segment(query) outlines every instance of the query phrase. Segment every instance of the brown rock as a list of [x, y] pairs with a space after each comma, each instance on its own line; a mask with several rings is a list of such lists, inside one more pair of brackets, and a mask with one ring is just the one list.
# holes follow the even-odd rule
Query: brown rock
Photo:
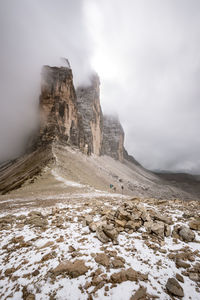
[[189, 225], [190, 229], [196, 230], [200, 231], [200, 218], [197, 219], [189, 222]]
[[115, 258], [112, 262], [112, 267], [115, 268], [123, 268], [124, 266], [124, 262], [121, 260], [116, 258], [116, 260]]
[[61, 67], [54, 67], [44, 66], [42, 72], [42, 83], [40, 101], [40, 111], [41, 117], [40, 134], [37, 141], [35, 142], [36, 146], [44, 145], [52, 142], [55, 140], [77, 146], [82, 149], [85, 145], [83, 129], [82, 119], [78, 112], [77, 105], [77, 101], [75, 90], [73, 84], [73, 77], [71, 68]]
[[95, 261], [99, 264], [104, 265], [102, 266], [108, 267], [110, 264], [110, 259], [106, 254], [102, 253], [98, 253], [95, 258]]
[[97, 225], [95, 222], [93, 222], [89, 224], [89, 228], [92, 232], [96, 232], [98, 226]]
[[102, 228], [102, 226], [98, 226], [100, 227], [97, 227], [96, 232], [97, 237], [102, 243], [106, 243], [110, 241], [110, 239], [104, 232]]
[[147, 278], [147, 276], [136, 271], [131, 268], [130, 268], [126, 270], [123, 270], [117, 273], [113, 273], [110, 278], [111, 282], [114, 283], [121, 283], [121, 282], [130, 280], [131, 281], [146, 280]]
[[113, 225], [103, 225], [102, 228], [104, 233], [113, 241], [117, 242], [118, 232], [114, 227]]
[[35, 276], [39, 275], [40, 272], [37, 270], [36, 269], [33, 273], [32, 271], [32, 275]]
[[46, 229], [47, 225], [48, 225], [48, 221], [42, 216], [38, 215], [39, 214], [36, 214], [40, 212], [35, 212], [35, 213], [30, 215], [28, 216], [30, 217], [26, 218], [25, 223], [26, 224], [32, 225], [36, 227], [40, 227], [44, 229]]
[[191, 265], [179, 259], [177, 259], [176, 262], [176, 266], [179, 268], [189, 268], [190, 266]]
[[197, 273], [190, 272], [189, 274], [189, 278], [193, 281], [198, 282], [200, 281], [200, 272], [199, 274]]
[[141, 226], [142, 224], [143, 223], [139, 220], [137, 221], [128, 221], [125, 226], [125, 227], [133, 230], [134, 231], [138, 230]]
[[72, 246], [70, 245], [68, 249], [69, 252], [71, 253], [77, 250]]
[[85, 217], [86, 225], [88, 225], [93, 222], [93, 220], [92, 216], [88, 215]]
[[164, 233], [166, 237], [167, 237], [171, 236], [171, 229], [169, 225], [167, 224], [165, 224], [164, 227]]
[[182, 226], [179, 231], [179, 236], [184, 240], [182, 241], [189, 242], [190, 242], [194, 240], [195, 238], [195, 236], [194, 232], [190, 229], [184, 226]]
[[71, 277], [74, 278], [78, 277], [85, 274], [89, 269], [85, 264], [86, 263], [82, 260], [77, 260], [73, 262], [67, 261], [61, 263], [52, 271], [55, 275], [59, 275], [60, 274], [65, 273]]
[[136, 292], [130, 299], [131, 300], [145, 300], [150, 298], [147, 298], [146, 289], [147, 288], [141, 287], [140, 287]]
[[5, 270], [5, 276], [10, 276], [17, 270], [14, 268], [9, 268]]
[[184, 279], [183, 276], [177, 273], [176, 275], [176, 279], [181, 282], [184, 283]]
[[151, 232], [161, 237], [165, 236], [164, 235], [164, 229], [165, 231], [164, 223], [160, 222], [154, 222], [151, 227], [150, 230], [151, 228]]
[[168, 292], [176, 296], [182, 297], [184, 296], [184, 292], [183, 289], [176, 279], [172, 278], [169, 278], [166, 285], [166, 290], [167, 288]]
[[160, 214], [156, 214], [154, 217], [154, 219], [162, 222], [166, 224], [171, 225], [173, 224], [172, 218], [170, 217], [165, 216]]
[[33, 294], [29, 294], [26, 298], [26, 300], [35, 300], [35, 295]]
[[121, 227], [125, 227], [125, 226], [127, 222], [126, 220], [121, 220], [115, 219], [115, 221], [116, 225]]

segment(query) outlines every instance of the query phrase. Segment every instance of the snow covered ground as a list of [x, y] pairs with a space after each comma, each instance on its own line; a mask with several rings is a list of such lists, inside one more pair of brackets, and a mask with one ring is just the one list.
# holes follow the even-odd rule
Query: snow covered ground
[[[150, 299], [171, 299], [170, 295], [166, 293], [166, 282], [169, 277], [175, 277], [177, 273], [182, 274], [185, 283], [180, 283], [184, 291], [184, 299], [200, 300], [200, 287], [199, 282], [194, 281], [184, 274], [185, 268], [177, 268], [176, 263], [170, 258], [170, 254], [186, 252], [193, 253], [193, 257], [189, 262], [191, 268], [200, 262], [200, 240], [199, 231], [195, 232], [195, 242], [186, 243], [171, 237], [165, 237], [162, 243], [158, 246], [155, 241], [145, 239], [143, 235], [146, 231], [144, 227], [133, 233], [122, 231], [118, 237], [118, 244], [114, 245], [111, 241], [107, 243], [102, 243], [83, 221], [89, 214], [96, 221], [102, 217], [101, 210], [114, 210], [126, 200], [108, 197], [103, 199], [83, 198], [81, 202], [73, 201], [57, 204], [56, 208], [37, 208], [35, 213], [30, 210], [20, 211], [16, 209], [10, 217], [7, 213], [2, 213], [0, 217], [1, 232], [0, 239], [1, 246], [0, 255], [1, 270], [0, 275], [0, 299], [61, 299], [65, 300], [90, 299], [99, 299], [128, 300], [140, 286], [146, 287]], [[89, 269], [85, 274], [73, 279], [65, 274], [52, 276], [52, 272], [62, 261], [72, 261], [83, 260]], [[110, 279], [112, 274], [129, 268], [148, 275], [148, 280], [130, 281], [129, 280], [115, 284]], [[174, 221], [172, 228], [177, 224], [185, 224], [182, 215], [187, 209], [179, 203], [165, 206]], [[116, 257], [120, 257], [124, 263], [123, 267], [113, 268], [111, 265], [107, 267], [95, 261], [97, 253], [104, 253], [111, 261]], [[160, 212], [164, 210], [164, 205], [153, 205], [151, 201], [145, 201], [144, 206], [148, 209], [156, 209]], [[94, 283], [96, 276], [103, 282], [102, 286]], [[152, 245], [157, 245], [156, 249], [147, 246], [147, 241]]]

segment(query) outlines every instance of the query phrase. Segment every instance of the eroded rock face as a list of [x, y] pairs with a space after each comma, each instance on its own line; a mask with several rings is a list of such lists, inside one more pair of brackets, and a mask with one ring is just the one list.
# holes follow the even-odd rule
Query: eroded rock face
[[100, 83], [99, 78], [97, 74], [93, 74], [90, 85], [86, 87], [78, 87], [76, 91], [77, 97], [77, 103], [79, 112], [82, 116], [85, 135], [86, 141], [85, 152], [88, 154], [93, 153], [99, 156], [101, 154], [102, 142], [103, 118], [100, 102], [100, 94], [99, 87]]
[[33, 143], [33, 148], [55, 142], [60, 142], [69, 145], [73, 145], [77, 147], [83, 152], [88, 155], [92, 153], [98, 156], [103, 155], [107, 155], [117, 160], [123, 161], [124, 158], [137, 164], [133, 157], [129, 156], [124, 147], [124, 131], [117, 117], [111, 116], [103, 116], [100, 103], [100, 81], [98, 76], [95, 72], [91, 77], [91, 83], [87, 86], [79, 86], [76, 91], [73, 84], [73, 77], [71, 68], [61, 67], [56, 67], [44, 66], [42, 72], [42, 80], [40, 102], [40, 114], [41, 118], [40, 127], [40, 131], [36, 139]]
[[68, 68], [62, 67], [54, 67], [44, 66], [42, 72], [42, 80], [40, 102], [40, 110], [41, 120], [40, 131], [39, 144], [49, 143], [53, 141], [60, 141], [68, 144], [77, 146], [80, 148], [84, 148], [84, 135], [82, 122], [81, 117], [78, 112], [77, 106], [77, 102], [75, 90], [73, 84], [73, 79], [72, 70]]
[[122, 127], [117, 117], [109, 116], [104, 116], [103, 121], [103, 134], [102, 153], [103, 155], [107, 155], [113, 157], [113, 158], [118, 160], [123, 161], [124, 155], [124, 132]]

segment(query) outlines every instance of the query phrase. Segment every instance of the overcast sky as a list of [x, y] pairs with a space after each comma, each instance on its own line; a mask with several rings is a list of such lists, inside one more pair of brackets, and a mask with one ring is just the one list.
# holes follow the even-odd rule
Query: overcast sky
[[200, 173], [200, 139], [199, 135], [200, 121], [200, 0], [169, 0], [165, 1], [155, 0], [75, 0], [71, 1], [61, 0], [0, 0], [0, 39], [1, 43], [0, 54], [0, 87], [1, 91], [0, 106], [0, 159], [3, 160], [16, 155], [20, 150], [25, 138], [35, 127], [37, 119], [37, 111], [41, 66], [45, 64], [56, 65], [60, 64], [60, 57], [68, 57], [72, 66], [76, 85], [82, 83], [86, 84], [92, 67], [99, 73], [101, 81], [101, 100], [103, 111], [118, 114], [126, 134], [126, 146], [130, 154], [146, 167], [152, 169], [167, 169]]

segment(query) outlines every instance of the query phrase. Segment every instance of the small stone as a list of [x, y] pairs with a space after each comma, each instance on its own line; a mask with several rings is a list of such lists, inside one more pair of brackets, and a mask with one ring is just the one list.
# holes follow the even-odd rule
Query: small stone
[[39, 271], [38, 270], [34, 270], [36, 271], [32, 272], [32, 275], [35, 276], [39, 275]]
[[53, 258], [55, 257], [51, 254], [53, 253], [48, 253], [42, 257], [41, 262], [47, 261], [48, 260]]
[[171, 236], [171, 229], [169, 225], [167, 224], [165, 224], [164, 227], [164, 233], [166, 237], [167, 237]]
[[183, 276], [178, 273], [176, 275], [176, 279], [181, 282], [184, 283], [184, 279]]
[[68, 249], [68, 252], [72, 253], [73, 252], [77, 250], [72, 246], [70, 245]]

